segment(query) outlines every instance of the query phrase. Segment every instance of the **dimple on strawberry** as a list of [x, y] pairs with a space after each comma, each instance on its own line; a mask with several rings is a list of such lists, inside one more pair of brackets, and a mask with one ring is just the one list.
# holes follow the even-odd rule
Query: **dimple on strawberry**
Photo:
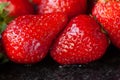
[[101, 27], [98, 25], [94, 19], [87, 15], [80, 15], [72, 19], [68, 25], [60, 35], [55, 41], [55, 42], [52, 47], [50, 52], [51, 56], [54, 60], [60, 64], [82, 64], [87, 63], [100, 59], [105, 53], [109, 44], [108, 41], [108, 40], [105, 34], [101, 31]]
[[7, 28], [6, 28], [2, 34], [2, 39], [5, 50], [7, 55], [10, 60], [16, 63], [27, 64], [31, 64], [39, 62], [47, 55], [48, 51], [53, 40], [57, 35], [65, 26], [67, 22], [67, 16], [61, 13], [49, 13], [51, 14], [37, 15], [29, 15], [21, 16], [17, 18], [8, 24]]
[[34, 3], [37, 4], [37, 13], [40, 14], [52, 13], [57, 12], [62, 12], [66, 14], [66, 16], [67, 14], [69, 18], [72, 18], [80, 14], [85, 14], [86, 12], [87, 4], [87, 0], [33, 0]]
[[112, 43], [118, 48], [120, 48], [120, 0], [98, 0], [98, 1], [94, 7], [92, 11], [92, 14], [104, 28], [107, 32], [109, 36]]

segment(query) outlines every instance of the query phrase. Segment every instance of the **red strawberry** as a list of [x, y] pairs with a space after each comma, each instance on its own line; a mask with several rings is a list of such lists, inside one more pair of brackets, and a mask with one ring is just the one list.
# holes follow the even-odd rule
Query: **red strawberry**
[[96, 4], [92, 12], [92, 15], [96, 17], [96, 18], [103, 26], [106, 31], [107, 31], [110, 38], [112, 42], [116, 47], [120, 48], [120, 0], [99, 0]]
[[39, 16], [31, 15], [21, 16], [12, 21], [7, 27], [5, 31], [2, 34], [2, 38], [3, 44], [7, 54], [8, 58], [13, 61], [17, 63], [24, 63], [26, 64], [31, 63], [35, 63], [41, 61], [46, 55], [49, 49], [52, 42], [52, 41], [56, 36], [64, 27], [67, 21], [67, 17], [63, 14], [59, 13], [51, 13], [53, 14], [37, 15]]
[[87, 0], [74, 0], [76, 1], [72, 0], [33, 0], [33, 2], [37, 3], [38, 7], [38, 13], [41, 14], [49, 13], [60, 12], [66, 13], [70, 18], [76, 16], [76, 15], [86, 13], [86, 8]]
[[78, 64], [87, 63], [98, 59], [102, 57], [106, 50], [108, 46], [108, 42], [105, 34], [101, 32], [100, 26], [95, 22], [95, 20], [90, 17], [86, 15], [80, 15], [78, 16], [73, 19], [72, 20], [61, 34], [56, 40], [56, 41], [53, 46], [51, 51], [51, 55], [54, 60], [61, 64]]
[[4, 3], [8, 3], [8, 4], [5, 8], [6, 12], [7, 10], [9, 14], [11, 16], [19, 16], [29, 14], [33, 14], [34, 12], [34, 8], [32, 4], [27, 0], [0, 0], [0, 4]]

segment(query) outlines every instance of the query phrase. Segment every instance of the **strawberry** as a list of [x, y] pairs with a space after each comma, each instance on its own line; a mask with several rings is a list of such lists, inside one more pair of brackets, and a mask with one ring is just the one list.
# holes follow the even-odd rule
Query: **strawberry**
[[99, 0], [94, 7], [92, 11], [92, 14], [104, 28], [108, 33], [109, 36], [112, 43], [118, 48], [120, 48], [120, 0]]
[[57, 35], [64, 27], [67, 22], [67, 16], [61, 13], [50, 13], [52, 14], [36, 15], [31, 15], [21, 16], [17, 18], [10, 23], [2, 34], [2, 39], [5, 50], [7, 55], [10, 60], [17, 63], [28, 64], [36, 63], [40, 61], [46, 56], [51, 44], [53, 40]]
[[14, 17], [23, 15], [32, 14], [34, 13], [34, 8], [32, 4], [27, 0], [0, 0], [0, 4], [3, 5], [1, 4], [7, 3], [7, 7], [6, 5], [5, 9], [8, 13], [9, 15]]
[[72, 19], [68, 25], [61, 34], [56, 40], [51, 49], [50, 53], [53, 59], [57, 62], [61, 64], [81, 64], [90, 62], [98, 59], [102, 57], [106, 50], [108, 46], [108, 41], [105, 34], [103, 33], [102, 32], [100, 27], [96, 22], [94, 19], [87, 15], [80, 15]]
[[[34, 8], [32, 4], [27, 0], [0, 0], [0, 36], [1, 34], [4, 30], [9, 22], [15, 18], [15, 17], [23, 15], [32, 14], [34, 13]], [[3, 63], [7, 62], [8, 60], [4, 54], [6, 52], [4, 52], [1, 40], [1, 36], [0, 38], [0, 64]]]
[[87, 0], [74, 0], [76, 1], [72, 0], [33, 0], [33, 2], [37, 4], [38, 8], [37, 13], [40, 14], [51, 13], [58, 12], [62, 12], [66, 14], [71, 18], [79, 14], [87, 13], [86, 12], [86, 10], [87, 6], [86, 8], [87, 2]]

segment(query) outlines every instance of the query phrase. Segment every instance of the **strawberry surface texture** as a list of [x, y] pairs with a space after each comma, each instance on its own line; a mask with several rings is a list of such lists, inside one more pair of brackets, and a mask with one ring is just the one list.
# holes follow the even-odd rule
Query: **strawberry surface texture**
[[120, 0], [0, 0], [0, 61], [1, 59], [0, 64], [1, 63], [7, 60], [3, 58], [3, 56], [8, 59], [12, 62], [22, 64], [32, 64], [40, 62], [44, 59], [46, 59], [46, 56], [50, 57], [50, 59], [61, 65], [78, 64], [84, 64], [96, 61], [96, 60], [100, 60], [108, 51], [109, 53], [109, 48], [114, 47], [119, 50], [120, 48]]
[[110, 38], [110, 39], [114, 45], [118, 48], [120, 48], [120, 0], [99, 0], [94, 7], [92, 11], [92, 14], [104, 28], [107, 32]]
[[52, 41], [56, 36], [64, 27], [67, 22], [67, 16], [61, 13], [50, 13], [52, 14], [38, 15], [31, 15], [21, 16], [19, 17], [14, 20], [9, 24], [8, 25], [6, 29], [2, 34], [2, 39], [4, 46], [7, 55], [10, 59], [11, 60], [17, 63], [26, 63], [24, 64], [35, 63], [41, 61], [46, 55], [49, 49], [52, 42]]
[[89, 16], [85, 15], [80, 15], [76, 17], [70, 21], [70, 22], [63, 32], [56, 40], [56, 41], [53, 46], [51, 51], [51, 55], [54, 60], [61, 64], [81, 64], [90, 62], [98, 59], [102, 57], [104, 54], [108, 46], [108, 41], [105, 34], [101, 32], [101, 28], [100, 27], [96, 22], [94, 19]]
[[37, 5], [37, 13], [40, 14], [50, 13], [57, 12], [62, 12], [68, 15], [68, 17], [70, 17], [71, 18], [77, 16], [75, 15], [86, 13], [87, 4], [87, 0], [33, 0]]

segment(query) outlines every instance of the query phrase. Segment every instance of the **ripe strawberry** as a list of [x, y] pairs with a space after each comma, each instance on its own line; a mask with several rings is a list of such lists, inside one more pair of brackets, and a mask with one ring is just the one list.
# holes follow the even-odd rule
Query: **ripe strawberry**
[[23, 15], [32, 14], [34, 13], [34, 8], [32, 4], [27, 0], [0, 0], [0, 4], [3, 5], [1, 4], [7, 3], [7, 6], [5, 8], [6, 11], [8, 11], [9, 15], [14, 17]]
[[33, 2], [37, 3], [38, 7], [38, 11], [37, 9], [39, 15], [40, 14], [51, 13], [58, 12], [62, 12], [67, 14], [70, 18], [76, 16], [76, 15], [86, 13], [86, 10], [87, 6], [86, 8], [87, 0], [33, 0]]
[[7, 54], [8, 58], [13, 61], [17, 63], [24, 63], [26, 64], [30, 63], [35, 63], [41, 61], [46, 55], [49, 49], [52, 42], [52, 41], [56, 36], [64, 27], [67, 21], [67, 16], [61, 13], [51, 13], [53, 14], [37, 15], [31, 15], [21, 16], [12, 21], [7, 27], [5, 31], [2, 34], [2, 38], [3, 44]]
[[112, 42], [116, 47], [120, 48], [120, 0], [99, 0], [94, 7], [92, 13], [92, 15], [96, 17], [96, 18], [103, 26], [106, 31], [107, 31], [110, 38]]
[[78, 64], [87, 63], [98, 59], [102, 57], [106, 50], [108, 46], [108, 42], [105, 34], [101, 32], [100, 26], [95, 22], [95, 20], [90, 17], [86, 15], [80, 15], [71, 20], [70, 22], [63, 32], [56, 40], [56, 41], [53, 46], [51, 50], [51, 55], [54, 60], [61, 64]]

